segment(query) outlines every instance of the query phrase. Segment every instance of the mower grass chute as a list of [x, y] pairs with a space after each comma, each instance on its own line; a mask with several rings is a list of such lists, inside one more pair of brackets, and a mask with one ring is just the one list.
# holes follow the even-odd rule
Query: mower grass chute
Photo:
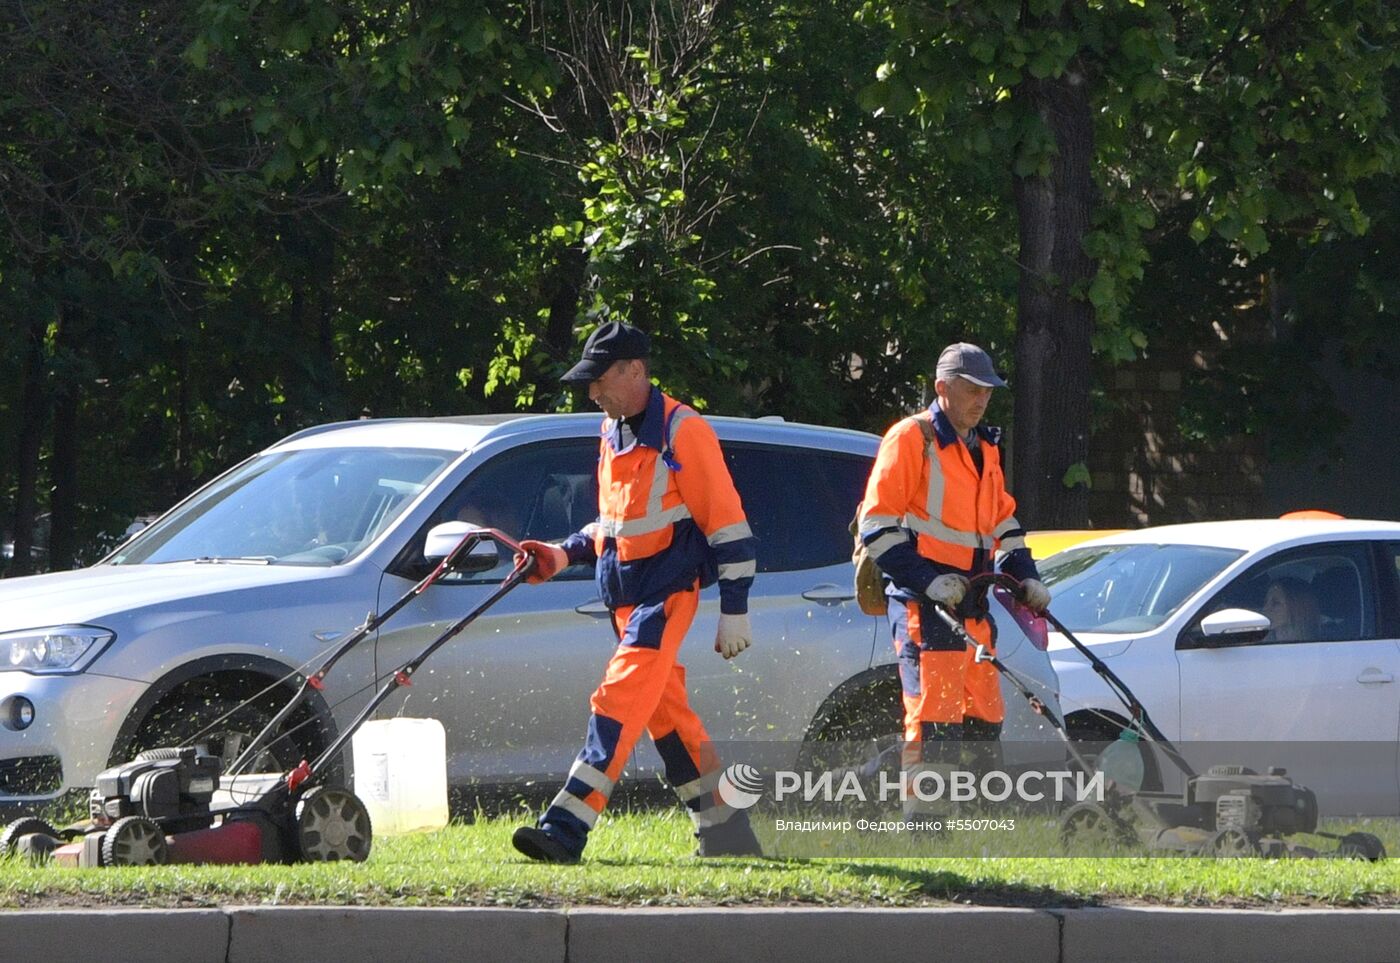
[[[364, 861], [372, 849], [372, 826], [366, 806], [350, 789], [321, 781], [321, 776], [357, 731], [396, 689], [407, 685], [424, 661], [525, 579], [536, 561], [504, 532], [451, 521], [429, 531], [423, 554], [440, 562], [381, 615], [372, 614], [333, 650], [318, 670], [304, 677], [294, 696], [230, 764], [192, 744], [152, 749], [97, 775], [90, 799], [88, 825], [61, 832], [32, 815], [10, 822], [0, 836], [0, 856], [21, 853], [37, 859], [51, 855], [60, 865], [85, 866], [155, 865], [165, 863], [227, 863]], [[313, 690], [320, 690], [329, 671], [347, 653], [418, 596], [450, 572], [468, 574], [493, 569], [499, 562], [498, 546], [508, 549], [519, 560], [488, 598], [433, 639], [422, 651], [387, 675], [355, 719], [318, 756], [284, 773], [246, 773], [247, 766], [286, 734], [273, 736]]]

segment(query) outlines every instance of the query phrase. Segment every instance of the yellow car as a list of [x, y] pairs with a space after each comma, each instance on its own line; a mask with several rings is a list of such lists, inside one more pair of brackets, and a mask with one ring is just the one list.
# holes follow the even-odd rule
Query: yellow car
[[1034, 558], [1038, 561], [1078, 544], [1096, 538], [1116, 534], [1125, 530], [1117, 529], [1103, 529], [1099, 530], [1057, 530], [1033, 531], [1027, 534], [1027, 544]]

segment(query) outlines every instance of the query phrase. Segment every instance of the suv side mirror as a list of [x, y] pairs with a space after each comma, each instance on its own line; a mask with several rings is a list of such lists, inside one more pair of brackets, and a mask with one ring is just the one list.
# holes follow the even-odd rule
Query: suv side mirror
[[1208, 647], [1241, 644], [1252, 644], [1262, 641], [1272, 628], [1270, 621], [1266, 616], [1252, 610], [1237, 608], [1229, 608], [1212, 613], [1201, 620], [1200, 625], [1203, 644]]
[[500, 562], [498, 547], [494, 539], [488, 535], [484, 534], [486, 530], [466, 522], [455, 521], [438, 524], [429, 531], [425, 540], [424, 555], [431, 562], [449, 556], [468, 535], [474, 532], [482, 532], [482, 536], [466, 555], [458, 558], [451, 570], [464, 574], [477, 574], [495, 568]]

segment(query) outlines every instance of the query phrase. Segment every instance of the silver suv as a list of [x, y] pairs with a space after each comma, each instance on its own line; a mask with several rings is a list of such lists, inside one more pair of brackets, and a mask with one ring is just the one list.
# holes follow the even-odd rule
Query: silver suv
[[[96, 772], [146, 746], [180, 740], [252, 698], [208, 738], [211, 750], [230, 758], [293, 690], [288, 676], [318, 664], [316, 657], [372, 612], [390, 604], [427, 571], [422, 549], [429, 528], [450, 519], [488, 524], [520, 538], [559, 539], [596, 517], [597, 414], [374, 420], [327, 425], [299, 432], [229, 469], [91, 568], [0, 582], [0, 806], [40, 803], [89, 784]], [[713, 417], [760, 548], [750, 603], [755, 646], [731, 664], [708, 651], [719, 598], [707, 589], [686, 661], [692, 701], [716, 740], [798, 741], [817, 738], [867, 738], [899, 731], [899, 692], [887, 622], [862, 614], [853, 599], [849, 525], [879, 442], [868, 433], [782, 422]], [[438, 718], [448, 729], [449, 778], [454, 784], [513, 783], [562, 773], [578, 747], [591, 694], [614, 643], [588, 569], [575, 566], [545, 585], [518, 589], [431, 660], [382, 712]], [[376, 675], [390, 671], [486, 595], [506, 568], [438, 583], [338, 664], [315, 702], [287, 723], [295, 730], [258, 761], [260, 770], [287, 768], [325, 743], [367, 699]], [[1063, 759], [1054, 734], [1008, 689], [1008, 764]], [[1031, 677], [1056, 712], [1054, 670], [1007, 620], [1000, 651], [1012, 668]], [[661, 771], [648, 741], [633, 760], [632, 773]]]

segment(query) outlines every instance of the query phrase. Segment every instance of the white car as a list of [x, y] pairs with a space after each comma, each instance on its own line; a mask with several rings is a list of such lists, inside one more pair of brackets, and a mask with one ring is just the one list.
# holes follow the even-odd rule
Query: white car
[[[1283, 519], [1210, 522], [1148, 528], [1088, 541], [1043, 561], [1041, 571], [1054, 596], [1050, 612], [1131, 688], [1156, 723], [1198, 769], [1213, 763], [1284, 767], [1292, 778], [1317, 792], [1323, 815], [1400, 814], [1400, 524], [1376, 521]], [[1051, 633], [1050, 652], [1061, 683], [1061, 704], [1075, 737], [1091, 741], [1115, 738], [1127, 720], [1124, 708], [1086, 660], [1062, 634]]]
[[[91, 568], [0, 582], [0, 809], [33, 806], [85, 785], [105, 766], [128, 759], [139, 748], [176, 742], [213, 723], [210, 749], [231, 758], [289, 695], [293, 682], [370, 611], [382, 611], [431, 569], [422, 553], [429, 528], [456, 519], [491, 525], [520, 538], [561, 539], [595, 518], [599, 414], [354, 421], [302, 431], [229, 469]], [[804, 740], [863, 739], [899, 730], [899, 688], [888, 622], [862, 614], [854, 600], [850, 523], [880, 440], [868, 433], [764, 419], [713, 418], [758, 543], [758, 572], [750, 596], [754, 649], [730, 664], [709, 650], [719, 609], [716, 589], [707, 589], [684, 653], [691, 699], [714, 739], [798, 744]], [[440, 652], [381, 711], [439, 718], [447, 728], [449, 779], [456, 785], [557, 780], [584, 738], [589, 699], [615, 643], [589, 568], [574, 565], [547, 584], [519, 588]], [[371, 687], [484, 598], [509, 570], [505, 560], [497, 570], [436, 584], [336, 665], [326, 684], [256, 768], [283, 769], [320, 750], [368, 700]], [[1026, 765], [1063, 758], [1063, 746], [1020, 697], [1007, 690], [1007, 762]], [[999, 653], [1043, 694], [1055, 688], [1048, 657], [1008, 626]], [[644, 739], [630, 771], [660, 772], [660, 759]], [[250, 697], [248, 709], [224, 716]]]

